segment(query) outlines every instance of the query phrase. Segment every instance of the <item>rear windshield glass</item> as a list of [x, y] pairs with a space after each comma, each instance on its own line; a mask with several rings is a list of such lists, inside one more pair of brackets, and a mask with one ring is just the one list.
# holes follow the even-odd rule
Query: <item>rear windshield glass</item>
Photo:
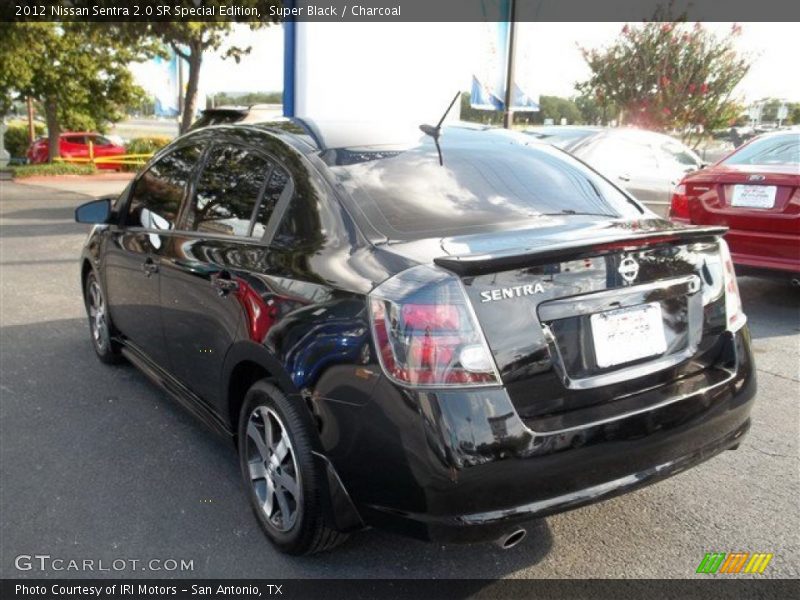
[[786, 133], [788, 134], [766, 137], [752, 142], [743, 147], [737, 152], [723, 161], [724, 164], [741, 165], [800, 165], [800, 133]]
[[562, 151], [536, 141], [526, 145], [499, 134], [474, 132], [454, 136], [448, 129], [440, 139], [444, 165], [440, 166], [436, 148], [431, 137], [426, 136], [417, 147], [402, 150], [376, 147], [327, 151], [322, 157], [363, 215], [376, 230], [389, 239], [400, 240], [483, 232], [533, 222], [546, 215], [588, 214], [610, 216], [641, 216], [642, 212], [616, 188], [596, 173]]

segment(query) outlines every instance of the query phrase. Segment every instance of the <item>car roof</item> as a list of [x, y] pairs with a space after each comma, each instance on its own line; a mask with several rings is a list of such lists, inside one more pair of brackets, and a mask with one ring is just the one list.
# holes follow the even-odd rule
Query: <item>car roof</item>
[[[330, 150], [371, 148], [380, 147], [387, 150], [394, 149], [399, 150], [416, 144], [426, 135], [419, 129], [422, 123], [400, 122], [388, 119], [383, 121], [317, 119], [309, 118], [281, 117], [262, 119], [254, 119], [251, 111], [246, 117], [232, 122], [224, 122], [197, 128], [192, 133], [219, 128], [238, 128], [243, 127], [261, 129], [282, 136], [290, 136], [302, 142], [308, 151], [321, 152]], [[442, 128], [442, 140], [446, 137], [448, 131], [491, 131], [495, 137], [500, 136], [515, 138], [527, 143], [540, 143], [519, 133], [475, 123], [459, 122], [446, 123]]]

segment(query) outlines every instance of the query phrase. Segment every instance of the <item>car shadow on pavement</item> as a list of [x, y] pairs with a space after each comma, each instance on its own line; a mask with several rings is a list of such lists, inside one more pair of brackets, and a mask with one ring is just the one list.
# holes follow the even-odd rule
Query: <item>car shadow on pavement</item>
[[800, 288], [792, 287], [788, 281], [767, 278], [749, 277], [739, 277], [738, 280], [744, 311], [747, 316], [750, 330], [753, 338], [757, 339], [792, 335], [800, 331]]
[[[0, 523], [0, 541], [4, 557], [32, 551], [61, 556], [81, 557], [80, 549], [91, 549], [91, 556], [109, 561], [122, 557], [163, 557], [192, 559], [195, 567], [191, 572], [168, 574], [179, 577], [321, 578], [332, 577], [371, 578], [498, 578], [523, 570], [546, 558], [554, 542], [546, 520], [529, 522], [525, 540], [508, 551], [491, 544], [445, 545], [422, 542], [375, 530], [359, 531], [334, 551], [308, 557], [287, 557], [274, 550], [251, 515], [232, 442], [210, 432], [130, 364], [109, 367], [99, 363], [93, 353], [85, 318], [72, 318], [1, 327], [0, 334], [4, 348], [2, 396], [4, 433], [0, 466], [3, 476], [0, 509], [6, 517]], [[19, 576], [8, 564], [2, 564], [0, 577]], [[82, 572], [59, 572], [50, 575], [85, 578]], [[147, 577], [147, 573], [115, 573], [120, 577]], [[486, 582], [476, 581], [476, 590]]]
[[[2, 219], [23, 220], [65, 221], [74, 222], [74, 207], [68, 206], [66, 207], [55, 207], [33, 208], [3, 213]], [[76, 228], [89, 229], [85, 226], [78, 226], [76, 223]], [[88, 195], [86, 200], [89, 201]]]

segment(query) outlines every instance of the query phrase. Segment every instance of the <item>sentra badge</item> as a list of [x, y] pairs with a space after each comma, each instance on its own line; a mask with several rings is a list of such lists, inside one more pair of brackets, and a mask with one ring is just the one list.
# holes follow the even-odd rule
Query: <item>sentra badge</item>
[[480, 292], [482, 302], [487, 302], [515, 298], [537, 294], [544, 293], [544, 286], [540, 283], [528, 284], [489, 290]]

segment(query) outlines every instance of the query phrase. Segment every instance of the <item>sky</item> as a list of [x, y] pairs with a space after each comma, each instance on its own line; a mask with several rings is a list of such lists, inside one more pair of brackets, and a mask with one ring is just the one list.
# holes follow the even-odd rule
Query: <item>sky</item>
[[[517, 79], [529, 95], [573, 96], [575, 82], [588, 78], [589, 73], [578, 47], [597, 48], [610, 44], [620, 31], [624, 23], [520, 23], [518, 28]], [[790, 101], [800, 101], [800, 77], [796, 77], [800, 23], [743, 23], [741, 35], [735, 40], [737, 48], [752, 59], [752, 68], [734, 92], [745, 104], [766, 97], [784, 98]], [[480, 64], [477, 48], [471, 42], [472, 34], [480, 24], [473, 23], [431, 24], [394, 24], [410, 42], [401, 46], [391, 44], [382, 52], [372, 43], [363, 45], [371, 50], [342, 58], [341, 68], [369, 73], [381, 68], [388, 58], [396, 62], [402, 52], [402, 60], [414, 65], [425, 65], [430, 46], [413, 44], [414, 37], [436, 35], [449, 68], [442, 75], [464, 90], [468, 90], [475, 65]], [[219, 54], [206, 56], [203, 66], [200, 86], [207, 93], [226, 91], [277, 91], [282, 89], [283, 55], [283, 34], [280, 25], [254, 31], [238, 25], [230, 40], [237, 45], [252, 47], [252, 53], [237, 64], [230, 60], [222, 60]], [[390, 24], [334, 24], [325, 25], [329, 28], [339, 27], [343, 35], [352, 35], [353, 27], [373, 28], [362, 30], [365, 39], [381, 38], [374, 32]], [[732, 23], [705, 23], [707, 27], [722, 37], [730, 34]], [[133, 70], [146, 88], [146, 70], [139, 66]], [[332, 32], [331, 52], [335, 52], [336, 29], [326, 29]]]

